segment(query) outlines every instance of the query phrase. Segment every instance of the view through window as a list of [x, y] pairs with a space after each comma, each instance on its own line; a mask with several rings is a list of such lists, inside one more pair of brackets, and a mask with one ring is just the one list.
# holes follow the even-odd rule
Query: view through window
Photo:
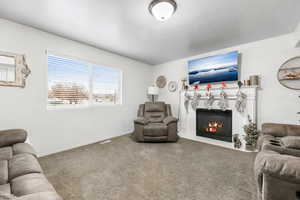
[[87, 106], [95, 104], [99, 105], [116, 104], [121, 104], [121, 78], [122, 73], [120, 69], [105, 66], [101, 66], [83, 61], [60, 57], [52, 55], [48, 55], [48, 107], [78, 107]]

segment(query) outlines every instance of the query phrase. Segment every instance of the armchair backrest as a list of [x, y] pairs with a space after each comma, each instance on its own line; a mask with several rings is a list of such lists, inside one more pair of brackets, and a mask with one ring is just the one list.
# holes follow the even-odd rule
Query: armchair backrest
[[151, 122], [155, 123], [157, 122], [161, 122], [168, 116], [172, 116], [171, 109], [170, 105], [163, 102], [153, 102], [155, 103], [149, 102], [144, 103], [146, 104], [141, 104], [139, 107], [138, 113], [138, 117], [143, 117], [150, 121]]

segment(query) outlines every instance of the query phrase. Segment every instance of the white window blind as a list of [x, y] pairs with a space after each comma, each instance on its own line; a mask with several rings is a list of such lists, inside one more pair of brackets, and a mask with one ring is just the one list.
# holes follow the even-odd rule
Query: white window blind
[[76, 60], [68, 58], [64, 58], [52, 55], [48, 55], [48, 107], [74, 107], [89, 106], [95, 104], [99, 105], [104, 104], [121, 104], [121, 75], [122, 73], [120, 69], [97, 65], [83, 61]]

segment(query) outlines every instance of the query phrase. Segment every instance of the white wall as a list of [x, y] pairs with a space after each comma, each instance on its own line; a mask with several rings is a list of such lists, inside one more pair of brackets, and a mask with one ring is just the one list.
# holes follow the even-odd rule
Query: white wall
[[295, 29], [294, 37], [295, 47], [298, 48], [300, 47], [300, 21], [299, 23]]
[[[60, 151], [112, 137], [128, 133], [133, 130], [133, 120], [136, 116], [137, 105], [146, 100], [146, 89], [152, 81], [151, 76], [152, 70], [150, 66], [133, 60], [110, 53], [76, 42], [69, 40], [22, 25], [17, 24], [4, 20], [0, 19], [0, 51], [4, 51], [13, 52], [26, 55], [27, 62], [32, 72], [27, 81], [26, 89], [4, 87], [0, 87], [0, 129], [21, 128], [28, 130], [30, 142], [32, 143], [40, 155], [44, 155]], [[45, 52], [46, 49], [64, 54], [86, 59], [93, 62], [109, 66], [118, 67], [123, 70], [123, 105], [115, 106], [96, 106], [89, 108], [63, 110], [47, 111], [47, 58]]]
[[[165, 75], [169, 81], [178, 81], [180, 86], [180, 81], [182, 78], [187, 76], [187, 61], [191, 59], [204, 57], [237, 50], [242, 54], [241, 61], [241, 80], [247, 79], [251, 75], [260, 75], [262, 79], [261, 84], [262, 89], [258, 90], [258, 124], [266, 122], [275, 122], [284, 123], [299, 124], [300, 116], [295, 113], [300, 110], [300, 98], [298, 98], [300, 91], [291, 90], [281, 86], [277, 79], [277, 69], [288, 59], [300, 55], [300, 49], [295, 47], [294, 39], [295, 33], [287, 35], [233, 47], [191, 57], [178, 60], [155, 66], [154, 73], [154, 79], [160, 75]], [[177, 114], [178, 102], [178, 91], [175, 93], [169, 93], [166, 88], [160, 91], [159, 99], [172, 104], [174, 110]]]

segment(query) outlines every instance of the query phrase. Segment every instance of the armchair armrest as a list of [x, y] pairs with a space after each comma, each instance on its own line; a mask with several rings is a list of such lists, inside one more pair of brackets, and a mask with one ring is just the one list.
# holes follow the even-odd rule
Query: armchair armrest
[[280, 179], [289, 182], [297, 184], [300, 184], [300, 157], [286, 155], [282, 155], [278, 153], [271, 151], [262, 151], [257, 155], [255, 163], [255, 172], [257, 177], [262, 177], [262, 174], [266, 174]]
[[27, 137], [27, 132], [25, 130], [21, 129], [9, 129], [11, 130], [6, 130], [0, 131], [0, 147], [13, 145], [13, 144], [25, 142], [25, 141]]
[[293, 136], [300, 136], [300, 126], [298, 125], [279, 124], [274, 123], [266, 123], [262, 125], [262, 134], [265, 135], [271, 135], [276, 137]]
[[175, 122], [173, 123], [177, 123], [178, 119], [174, 117], [170, 116], [166, 117], [163, 121], [164, 124], [169, 125], [169, 124]]
[[149, 122], [147, 119], [140, 117], [134, 120], [135, 125], [136, 124], [147, 125]]

